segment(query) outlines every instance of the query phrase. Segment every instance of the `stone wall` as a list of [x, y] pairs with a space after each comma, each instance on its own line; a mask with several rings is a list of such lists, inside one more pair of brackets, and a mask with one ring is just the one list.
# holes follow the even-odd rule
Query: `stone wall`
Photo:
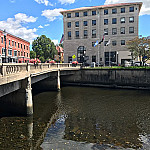
[[148, 69], [107, 69], [82, 69], [84, 70], [77, 71], [73, 74], [69, 76], [61, 76], [61, 84], [66, 85], [85, 85], [105, 87], [125, 88], [142, 89], [150, 89], [150, 70]]

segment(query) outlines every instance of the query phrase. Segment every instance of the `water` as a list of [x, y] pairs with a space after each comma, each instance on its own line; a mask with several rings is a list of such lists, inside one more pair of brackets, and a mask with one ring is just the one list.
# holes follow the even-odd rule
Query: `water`
[[45, 92], [34, 96], [34, 113], [33, 117], [15, 117], [5, 116], [0, 119], [0, 150], [38, 150], [38, 149], [42, 150], [70, 150], [102, 150], [125, 149], [129, 150], [136, 149], [150, 150], [150, 95], [149, 91], [106, 89], [86, 87], [63, 87], [60, 92]]

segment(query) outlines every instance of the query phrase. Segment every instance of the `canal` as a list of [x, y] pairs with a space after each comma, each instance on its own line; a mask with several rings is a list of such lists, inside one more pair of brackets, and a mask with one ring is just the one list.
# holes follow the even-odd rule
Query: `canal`
[[0, 150], [52, 150], [50, 149], [57, 150], [102, 150], [125, 149], [130, 150], [135, 149], [146, 150], [150, 150], [150, 92], [148, 91], [115, 89], [86, 87], [75, 87], [67, 86], [62, 88], [60, 92], [53, 91], [40, 93], [33, 96], [34, 104], [34, 114], [32, 117], [12, 116], [1, 112], [0, 125]]

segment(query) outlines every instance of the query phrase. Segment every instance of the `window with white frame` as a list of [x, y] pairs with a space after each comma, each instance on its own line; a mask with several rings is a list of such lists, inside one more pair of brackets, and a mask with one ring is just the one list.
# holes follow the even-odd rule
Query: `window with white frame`
[[17, 56], [17, 50], [14, 50], [14, 56]]
[[5, 55], [5, 50], [2, 46], [2, 55]]
[[12, 49], [8, 49], [8, 55], [12, 56]]

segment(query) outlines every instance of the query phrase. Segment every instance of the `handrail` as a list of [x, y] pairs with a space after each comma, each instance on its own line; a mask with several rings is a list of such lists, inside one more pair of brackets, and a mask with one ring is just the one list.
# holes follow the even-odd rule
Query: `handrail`
[[[29, 72], [29, 71], [31, 72], [44, 71], [54, 68], [69, 68], [73, 67], [71, 63], [56, 63], [52, 64], [48, 63], [40, 63], [36, 64], [30, 63], [1, 63], [0, 66], [0, 73], [2, 76], [6, 76], [10, 74], [12, 74], [19, 73], [24, 71]], [[75, 66], [80, 67], [81, 67], [81, 64], [78, 64]]]

